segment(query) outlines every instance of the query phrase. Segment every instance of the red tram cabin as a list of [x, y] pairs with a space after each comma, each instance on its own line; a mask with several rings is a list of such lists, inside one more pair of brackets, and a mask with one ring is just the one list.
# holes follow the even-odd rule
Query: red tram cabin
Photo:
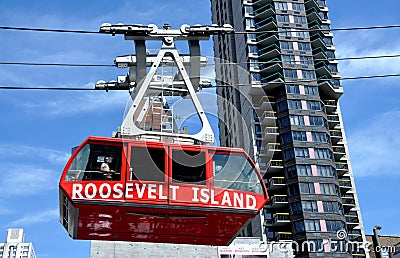
[[[60, 221], [73, 239], [147, 242], [210, 245], [228, 245], [249, 220], [255, 217], [268, 200], [267, 192], [262, 177], [252, 161], [242, 149], [142, 141], [116, 138], [88, 137], [73, 153], [65, 168], [60, 181]], [[109, 172], [100, 170], [106, 156], [109, 161]]]

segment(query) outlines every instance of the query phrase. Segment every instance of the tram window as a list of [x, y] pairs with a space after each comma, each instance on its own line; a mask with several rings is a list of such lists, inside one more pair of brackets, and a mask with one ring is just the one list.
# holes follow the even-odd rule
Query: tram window
[[199, 184], [206, 185], [206, 168], [205, 153], [196, 151], [172, 150], [172, 177], [174, 182], [179, 183], [184, 183]]
[[165, 181], [165, 149], [140, 147], [135, 146], [131, 148], [130, 171], [130, 180], [152, 181], [156, 181], [161, 182]]
[[262, 187], [260, 181], [254, 168], [245, 156], [230, 155], [222, 154], [213, 154], [214, 178], [214, 187], [237, 190], [259, 193], [263, 193]]
[[[111, 146], [96, 144], [86, 144], [80, 151], [77, 155], [73, 161], [65, 178], [65, 181], [84, 181], [107, 180], [120, 180], [121, 176], [120, 175], [121, 160], [122, 150], [122, 146]], [[111, 173], [106, 173], [99, 170], [103, 162], [105, 157], [108, 157], [109, 159], [108, 165]]]

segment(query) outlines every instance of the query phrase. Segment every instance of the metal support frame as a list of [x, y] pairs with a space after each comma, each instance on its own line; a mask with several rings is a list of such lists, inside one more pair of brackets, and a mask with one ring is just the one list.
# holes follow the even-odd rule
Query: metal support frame
[[[106, 91], [114, 89], [129, 89], [133, 94], [133, 102], [121, 126], [121, 136], [125, 138], [142, 138], [148, 136], [153, 139], [157, 137], [161, 140], [170, 137], [174, 139], [190, 139], [202, 144], [214, 143], [214, 134], [204, 111], [196, 94], [200, 85], [200, 68], [203, 61], [204, 61], [200, 55], [200, 40], [208, 40], [211, 35], [218, 34], [233, 33], [233, 28], [229, 25], [219, 26], [215, 25], [207, 26], [195, 25], [197, 26], [182, 25], [180, 29], [170, 29], [169, 25], [164, 25], [163, 29], [158, 29], [156, 25], [125, 25], [123, 24], [113, 25], [106, 23], [101, 25], [100, 32], [114, 35], [117, 34], [123, 34], [126, 40], [135, 40], [136, 57], [132, 56], [121, 57], [115, 61], [117, 67], [125, 68], [129, 67], [130, 71], [129, 76], [122, 78], [118, 77], [118, 82], [113, 82], [107, 83], [103, 81], [99, 81], [96, 85], [96, 89], [105, 89]], [[163, 95], [165, 90], [178, 92], [181, 95], [183, 90], [191, 99], [201, 122], [202, 129], [197, 134], [191, 134], [175, 133], [173, 129], [168, 132], [162, 130], [158, 131], [152, 131], [144, 130], [138, 127], [134, 120], [135, 114], [139, 113], [139, 117], [143, 117], [150, 107], [144, 108], [141, 102], [147, 97], [146, 92], [151, 89], [154, 92]], [[159, 68], [167, 61], [168, 62], [174, 62], [186, 88], [178, 87], [165, 88], [162, 82], [161, 87], [157, 88], [154, 84], [153, 78]], [[147, 57], [145, 40], [161, 40], [163, 43], [162, 47], [156, 57]], [[184, 40], [189, 42], [190, 60], [187, 61], [184, 56], [180, 56], [174, 44], [174, 40]], [[185, 64], [189, 67], [190, 77], [188, 73]], [[147, 66], [151, 67], [147, 73]]]

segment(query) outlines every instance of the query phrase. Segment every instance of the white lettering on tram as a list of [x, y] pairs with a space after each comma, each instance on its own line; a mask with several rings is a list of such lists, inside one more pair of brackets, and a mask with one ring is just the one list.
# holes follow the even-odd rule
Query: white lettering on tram
[[[221, 202], [217, 201], [215, 191], [205, 188], [192, 187], [193, 193], [193, 197], [191, 201], [194, 202], [209, 203], [213, 206], [224, 206], [240, 208], [251, 209], [256, 209], [257, 203], [256, 199], [253, 195], [249, 194], [244, 195], [243, 193], [233, 192], [223, 191]], [[232, 201], [233, 198], [233, 203]]]
[[[167, 200], [169, 195], [170, 201], [188, 201], [207, 204], [213, 206], [221, 206], [248, 209], [256, 209], [257, 205], [257, 200], [254, 195], [233, 191], [223, 191], [216, 194], [214, 189], [195, 187], [191, 188], [192, 196], [186, 190], [179, 192], [180, 188], [178, 185], [170, 185], [168, 189], [163, 189], [167, 186], [160, 184], [129, 183], [125, 183], [125, 199], [140, 199], [163, 200]], [[122, 200], [124, 197], [124, 185], [121, 183], [117, 183], [113, 184], [105, 183], [98, 185], [94, 183], [89, 183], [85, 185], [78, 183], [74, 183], [72, 186], [72, 199], [103, 199]]]

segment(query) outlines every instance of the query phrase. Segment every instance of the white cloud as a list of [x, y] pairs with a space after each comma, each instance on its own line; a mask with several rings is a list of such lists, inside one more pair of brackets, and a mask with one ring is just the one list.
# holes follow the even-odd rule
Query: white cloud
[[[102, 112], [106, 110], [118, 108], [123, 108], [125, 104], [130, 98], [129, 94], [126, 92], [116, 92], [94, 91], [84, 92], [79, 91], [79, 94], [67, 93], [61, 95], [55, 98], [33, 99], [26, 100], [21, 103], [21, 99], [14, 103], [28, 112], [32, 112], [36, 114], [43, 114], [49, 116], [54, 116], [73, 115], [82, 113], [95, 111]], [[94, 88], [94, 83], [90, 83], [85, 86], [85, 88]]]
[[366, 123], [356, 130], [349, 134], [348, 140], [354, 174], [357, 176], [365, 177], [370, 176], [399, 175], [400, 169], [400, 136], [397, 131], [400, 127], [400, 110], [394, 110], [372, 118]]
[[[400, 52], [400, 38], [394, 36], [391, 37], [392, 47], [388, 47], [385, 43], [387, 40], [387, 35], [381, 33], [367, 32], [364, 31], [360, 32], [352, 32], [352, 37], [348, 37], [347, 34], [338, 34], [335, 41], [337, 49], [336, 53], [338, 58], [357, 57], [381, 56], [396, 55]], [[400, 57], [394, 58], [365, 59], [357, 60], [344, 60], [339, 62], [339, 70], [343, 77], [350, 77], [372, 75], [390, 74], [395, 73], [400, 73]]]
[[0, 156], [1, 156], [0, 160], [6, 157], [8, 158], [2, 162], [6, 162], [13, 158], [21, 157], [27, 160], [36, 160], [41, 159], [45, 160], [54, 164], [65, 164], [70, 157], [69, 153], [47, 148], [39, 147], [34, 147], [25, 145], [17, 144], [0, 144]]
[[58, 219], [59, 215], [59, 210], [57, 209], [49, 209], [44, 211], [36, 213], [31, 214], [27, 214], [24, 216], [7, 224], [8, 227], [20, 227], [34, 224], [43, 223], [44, 223]]
[[19, 164], [17, 165], [3, 165], [2, 172], [7, 176], [3, 176], [0, 182], [0, 195], [8, 197], [23, 196], [43, 193], [44, 192], [55, 189], [57, 186], [57, 182], [59, 174], [55, 171], [48, 169], [37, 167], [34, 165]]

